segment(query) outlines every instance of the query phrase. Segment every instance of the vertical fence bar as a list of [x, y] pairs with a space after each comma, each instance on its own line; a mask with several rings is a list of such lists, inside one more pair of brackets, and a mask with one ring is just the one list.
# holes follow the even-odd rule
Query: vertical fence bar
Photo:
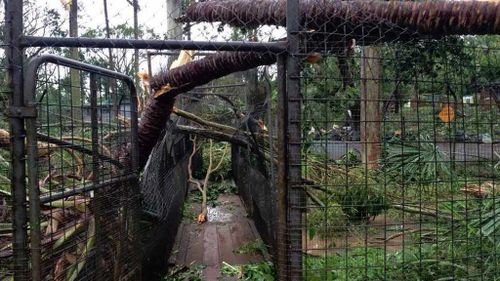
[[91, 123], [91, 128], [92, 150], [92, 162], [93, 180], [92, 178], [94, 184], [99, 184], [99, 177], [98, 179], [99, 172], [99, 156], [98, 158], [99, 152], [98, 120], [97, 97], [97, 81], [95, 73], [90, 73], [90, 89]]
[[[98, 121], [97, 82], [97, 78], [95, 73], [90, 73], [89, 77], [90, 95], [90, 106], [91, 128], [92, 152], [92, 181], [95, 186], [100, 183], [100, 174], [99, 169], [100, 165], [99, 152], [99, 125]], [[105, 270], [100, 262], [103, 256], [102, 253], [101, 243], [102, 239], [101, 223], [105, 219], [100, 215], [102, 206], [100, 203], [102, 200], [102, 190], [95, 190], [94, 193], [93, 208], [92, 212], [94, 213], [95, 225], [95, 236], [94, 240], [96, 245], [96, 266], [97, 274], [95, 274], [95, 280], [103, 280], [103, 276], [98, 272]]]
[[[33, 116], [25, 119], [26, 131], [26, 148], [27, 170], [29, 205], [30, 239], [30, 251], [31, 277], [33, 281], [41, 280], [41, 262], [42, 258], [41, 253], [41, 239], [42, 241], [40, 214], [40, 195], [38, 171], [38, 162], [37, 129], [37, 120], [38, 116]], [[37, 105], [35, 99], [36, 73], [36, 69], [32, 72], [29, 68], [24, 76], [23, 89], [24, 93], [23, 96], [25, 106], [35, 109]], [[30, 79], [24, 79], [28, 77]]]
[[[130, 232], [132, 235], [130, 239], [135, 247], [133, 247], [138, 253], [140, 250], [137, 245], [139, 245], [140, 237], [137, 233], [140, 233], [139, 226], [139, 222], [141, 211], [141, 204], [142, 200], [139, 185], [140, 167], [138, 150], [139, 152], [138, 137], [137, 139], [138, 131], [138, 127], [137, 90], [132, 79], [124, 81], [127, 85], [130, 91], [130, 104], [131, 136], [131, 156], [130, 154], [131, 161], [130, 165], [131, 173], [137, 176], [130, 184], [131, 188], [129, 190], [130, 197], [135, 196], [136, 200], [129, 212], [130, 216]], [[142, 275], [141, 256], [136, 258], [137, 270], [135, 280], [142, 281]]]
[[[41, 280], [41, 243], [42, 237], [40, 219], [40, 194], [38, 176], [38, 169], [37, 156], [38, 152], [36, 131], [37, 127], [36, 123], [37, 119], [34, 117], [25, 119], [26, 127], [26, 150], [28, 170], [27, 169], [28, 188], [29, 202], [30, 242], [31, 280], [36, 281]], [[26, 91], [26, 84], [24, 87], [25, 93], [24, 92], [25, 105], [35, 108], [34, 97], [34, 93], [33, 92]]]
[[15, 0], [5, 0], [5, 6], [6, 10], [5, 17], [5, 29], [6, 41], [8, 45], [6, 49], [7, 65], [7, 83], [10, 90], [10, 104], [11, 108], [14, 112], [10, 111], [10, 125], [12, 168], [11, 187], [12, 195], [13, 229], [14, 280], [29, 280], [28, 257], [27, 230], [27, 216], [26, 185], [25, 178], [26, 174], [25, 163], [25, 138], [24, 121], [22, 112], [22, 108], [24, 104], [22, 83], [23, 79], [23, 50], [21, 46], [21, 38], [23, 31], [23, 1]]
[[298, 55], [300, 51], [299, 38], [299, 0], [287, 0], [286, 15], [286, 20], [288, 47], [288, 55], [286, 63], [286, 91], [287, 95], [286, 106], [287, 113], [286, 132], [288, 138], [287, 143], [287, 167], [288, 173], [287, 184], [288, 202], [287, 227], [289, 254], [289, 275], [287, 280], [302, 280], [302, 235], [301, 214], [302, 210], [301, 206], [302, 202], [301, 177], [301, 156], [300, 152], [301, 148], [300, 111], [300, 68]]
[[277, 61], [277, 86], [279, 99], [278, 102], [278, 126], [277, 159], [278, 159], [276, 183], [277, 193], [277, 226], [276, 249], [277, 280], [286, 280], [287, 264], [287, 205], [287, 195], [286, 191], [287, 185], [287, 172], [286, 174], [287, 153], [286, 138], [287, 140], [286, 127], [287, 118], [286, 105], [286, 55], [279, 55]]

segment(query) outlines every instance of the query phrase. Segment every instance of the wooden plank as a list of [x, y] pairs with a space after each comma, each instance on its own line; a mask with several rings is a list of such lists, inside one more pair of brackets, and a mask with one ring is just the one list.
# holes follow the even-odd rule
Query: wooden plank
[[219, 225], [217, 229], [218, 231], [220, 262], [224, 261], [230, 264], [238, 263], [238, 261], [234, 251], [237, 250], [237, 245], [234, 246], [231, 231], [229, 225], [231, 224], [224, 225]]
[[217, 229], [217, 224], [206, 223], [204, 224], [205, 228], [204, 235], [203, 241], [204, 239], [204, 244], [203, 249], [204, 247], [203, 264], [208, 266], [215, 265], [220, 265], [220, 260], [219, 247]]
[[203, 263], [207, 267], [203, 270], [204, 276], [204, 280], [211, 281], [216, 281], [220, 276], [220, 268], [221, 260], [220, 262], [219, 243], [217, 225], [210, 223], [206, 223], [202, 225], [205, 227], [204, 236], [204, 254]]
[[177, 232], [171, 256], [169, 258], [169, 264], [185, 264], [185, 258], [187, 253], [185, 249], [186, 249], [189, 242], [188, 239], [189, 237], [185, 234], [185, 230], [186, 224], [185, 222], [181, 223]]
[[196, 264], [203, 264], [204, 260], [204, 230], [203, 226], [200, 226], [195, 224], [191, 224], [188, 232], [185, 232], [185, 235], [189, 236], [189, 242], [185, 249], [187, 252], [185, 260], [185, 265], [190, 265], [191, 263]]

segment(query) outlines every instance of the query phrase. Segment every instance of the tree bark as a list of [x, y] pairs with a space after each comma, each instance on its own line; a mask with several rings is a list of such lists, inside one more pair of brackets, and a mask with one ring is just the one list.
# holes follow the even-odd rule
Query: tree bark
[[161, 88], [167, 85], [172, 88], [167, 93], [158, 97], [158, 99], [168, 99], [182, 93], [190, 90], [197, 86], [205, 84], [213, 80], [235, 72], [247, 70], [263, 65], [269, 65], [275, 63], [276, 59], [276, 55], [271, 53], [241, 52], [222, 52], [217, 54], [208, 56], [203, 59], [195, 61], [171, 70], [165, 70], [154, 76], [150, 82], [151, 87], [154, 92], [161, 90]]
[[[300, 25], [309, 30], [336, 33], [340, 40], [345, 35], [357, 39], [362, 45], [364, 41], [372, 43], [408, 38], [412, 38], [419, 35], [442, 36], [446, 35], [485, 34], [500, 34], [500, 2], [460, 1], [435, 1], [413, 2], [387, 1], [327, 1], [319, 2], [310, 0], [300, 2]], [[209, 1], [193, 3], [187, 9], [184, 16], [180, 17], [178, 21], [189, 22], [220, 22], [236, 26], [253, 27], [263, 25], [279, 25], [284, 26], [286, 20], [285, 13], [286, 1], [256, 0], [224, 0], [220, 1]], [[331, 40], [336, 34], [330, 34]]]
[[377, 47], [369, 46], [364, 48], [361, 65], [361, 111], [360, 126], [361, 154], [362, 162], [368, 170], [374, 169], [378, 167], [381, 150], [380, 133], [380, 123], [381, 125], [379, 99], [380, 101], [380, 55]]

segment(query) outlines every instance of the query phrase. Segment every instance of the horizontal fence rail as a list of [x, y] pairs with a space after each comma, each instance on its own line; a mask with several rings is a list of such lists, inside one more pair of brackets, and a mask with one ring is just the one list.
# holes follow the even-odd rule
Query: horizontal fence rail
[[142, 49], [173, 50], [179, 49], [192, 50], [217, 51], [242, 51], [265, 52], [271, 52], [280, 53], [286, 50], [286, 42], [267, 43], [253, 42], [222, 42], [200, 41], [170, 40], [110, 39], [86, 38], [81, 37], [75, 38], [63, 38], [26, 36], [21, 39], [22, 47], [62, 47], [107, 48]]

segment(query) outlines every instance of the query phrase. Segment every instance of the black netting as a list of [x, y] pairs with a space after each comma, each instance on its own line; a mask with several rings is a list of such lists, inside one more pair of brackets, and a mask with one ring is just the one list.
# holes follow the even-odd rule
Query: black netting
[[149, 230], [144, 240], [143, 247], [144, 252], [143, 269], [143, 280], [158, 279], [168, 264], [167, 261], [173, 246], [178, 227], [182, 218], [182, 209], [188, 185], [188, 176], [187, 169], [189, 154], [192, 144], [184, 135], [175, 133], [175, 124], [170, 120], [163, 138], [157, 144], [152, 152], [141, 181], [141, 191], [143, 198], [144, 221]]
[[273, 254], [276, 249], [276, 218], [277, 214], [276, 203], [276, 189], [273, 187], [270, 175], [265, 169], [259, 166], [255, 155], [245, 148], [238, 146], [232, 146], [232, 165], [234, 180], [238, 188], [238, 191], [245, 204], [250, 217], [254, 220], [256, 227], [265, 243]]

